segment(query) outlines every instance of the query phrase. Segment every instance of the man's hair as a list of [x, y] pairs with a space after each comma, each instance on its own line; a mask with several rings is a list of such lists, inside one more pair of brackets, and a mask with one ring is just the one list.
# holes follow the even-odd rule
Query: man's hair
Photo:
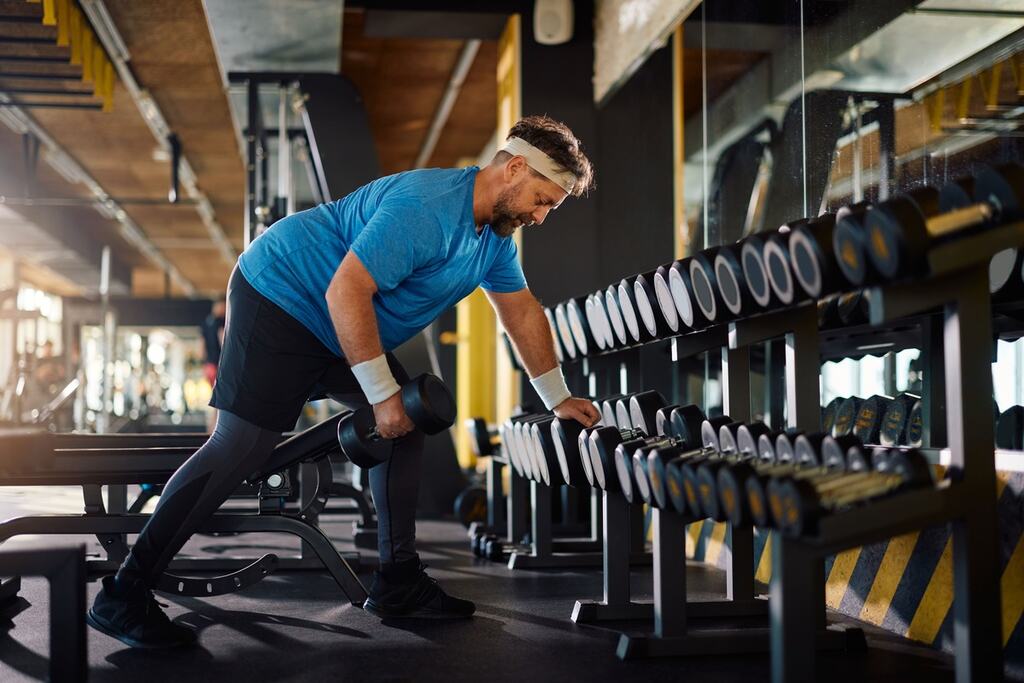
[[[581, 148], [581, 144], [568, 126], [545, 115], [536, 115], [523, 118], [513, 125], [506, 139], [517, 137], [529, 143], [545, 153], [565, 171], [571, 172], [577, 179], [571, 194], [578, 197], [592, 189], [594, 185], [592, 164]], [[503, 163], [513, 155], [499, 150], [492, 163]]]

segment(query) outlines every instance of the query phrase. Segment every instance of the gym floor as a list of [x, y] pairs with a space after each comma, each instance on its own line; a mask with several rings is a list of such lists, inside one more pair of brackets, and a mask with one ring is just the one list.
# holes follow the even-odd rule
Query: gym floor
[[[470, 556], [465, 530], [455, 522], [425, 521], [419, 525], [421, 556], [449, 593], [475, 600], [479, 610], [472, 620], [454, 621], [404, 620], [386, 624], [348, 604], [337, 585], [323, 572], [295, 572], [273, 576], [241, 593], [200, 600], [157, 597], [169, 607], [170, 617], [200, 630], [200, 648], [161, 652], [136, 651], [92, 630], [88, 632], [90, 675], [92, 681], [273, 680], [304, 681], [343, 680], [349, 681], [516, 680], [670, 680], [686, 675], [688, 683], [768, 680], [768, 655], [621, 662], [613, 655], [618, 635], [610, 628], [576, 627], [569, 618], [575, 599], [598, 597], [601, 577], [597, 571], [514, 571]], [[820, 654], [819, 668], [831, 682], [928, 680], [934, 683], [953, 680], [952, 661], [948, 656], [869, 627], [867, 653]], [[48, 589], [43, 579], [24, 579], [21, 595], [26, 601], [13, 620], [0, 626], [0, 682], [46, 680], [48, 669]], [[0, 520], [29, 513], [80, 511], [80, 493], [74, 488], [16, 490], [0, 489]], [[295, 553], [298, 546], [280, 535], [255, 534], [241, 537], [195, 536], [184, 551], [191, 555], [253, 555], [266, 552]], [[711, 599], [724, 593], [724, 573], [695, 563], [687, 576], [696, 599]], [[336, 516], [325, 519], [324, 528], [340, 549], [349, 550], [350, 521]], [[635, 572], [634, 589], [639, 600], [650, 599], [650, 570]], [[372, 568], [376, 557], [364, 551], [364, 566]], [[95, 580], [89, 584], [89, 602], [99, 588]]]

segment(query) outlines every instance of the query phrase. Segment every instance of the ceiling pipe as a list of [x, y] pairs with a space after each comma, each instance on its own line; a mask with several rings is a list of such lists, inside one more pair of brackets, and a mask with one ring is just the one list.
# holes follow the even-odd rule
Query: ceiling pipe
[[414, 168], [423, 168], [428, 162], [433, 154], [441, 134], [449, 118], [450, 114], [480, 47], [482, 40], [474, 39], [465, 42], [436, 111], [414, 164]]
[[[102, 0], [81, 0], [80, 4], [88, 17], [97, 35], [111, 59], [125, 87], [163, 151], [171, 152], [169, 137], [172, 132], [154, 99], [138, 84], [129, 66], [130, 54]], [[209, 198], [197, 187], [197, 176], [186, 158], [183, 154], [180, 159], [179, 178], [188, 196], [196, 201], [198, 213], [211, 239], [220, 252], [225, 262], [232, 266], [237, 259], [238, 254], [221, 225], [217, 222]]]

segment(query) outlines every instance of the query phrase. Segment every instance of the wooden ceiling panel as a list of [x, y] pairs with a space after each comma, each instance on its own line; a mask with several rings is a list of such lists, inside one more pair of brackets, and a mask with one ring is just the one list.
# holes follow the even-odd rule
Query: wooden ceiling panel
[[475, 159], [494, 133], [497, 119], [497, 42], [485, 41], [481, 45], [475, 61], [468, 74], [461, 91], [428, 165], [440, 167], [454, 166], [463, 157], [471, 157]]

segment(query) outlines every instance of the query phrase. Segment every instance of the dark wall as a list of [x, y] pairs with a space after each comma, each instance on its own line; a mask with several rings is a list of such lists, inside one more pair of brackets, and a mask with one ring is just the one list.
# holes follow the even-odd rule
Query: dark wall
[[532, 291], [547, 305], [601, 288], [625, 276], [648, 270], [673, 259], [672, 78], [670, 49], [658, 50], [639, 70], [600, 110], [594, 105], [592, 85], [593, 53], [592, 17], [588, 5], [578, 3], [574, 39], [561, 46], [542, 46], [532, 40], [532, 17], [523, 17], [522, 80], [522, 108], [524, 115], [543, 113], [565, 122], [576, 133], [595, 166], [596, 189], [587, 196], [568, 200], [539, 227], [524, 231], [522, 248], [524, 269]]
[[[532, 12], [524, 13], [522, 19], [522, 48], [521, 59], [522, 111], [524, 115], [546, 114], [567, 124], [583, 143], [585, 152], [594, 159], [599, 146], [596, 108], [592, 104], [593, 39], [591, 3], [576, 3], [574, 37], [569, 43], [556, 46], [540, 45], [533, 40]], [[543, 226], [530, 228], [523, 232], [522, 250], [524, 271], [532, 291], [547, 306], [572, 296], [596, 288], [602, 284], [599, 267], [600, 249], [597, 194], [592, 194], [589, 198], [567, 199], [560, 208], [548, 217]], [[598, 164], [598, 183], [601, 177]]]

